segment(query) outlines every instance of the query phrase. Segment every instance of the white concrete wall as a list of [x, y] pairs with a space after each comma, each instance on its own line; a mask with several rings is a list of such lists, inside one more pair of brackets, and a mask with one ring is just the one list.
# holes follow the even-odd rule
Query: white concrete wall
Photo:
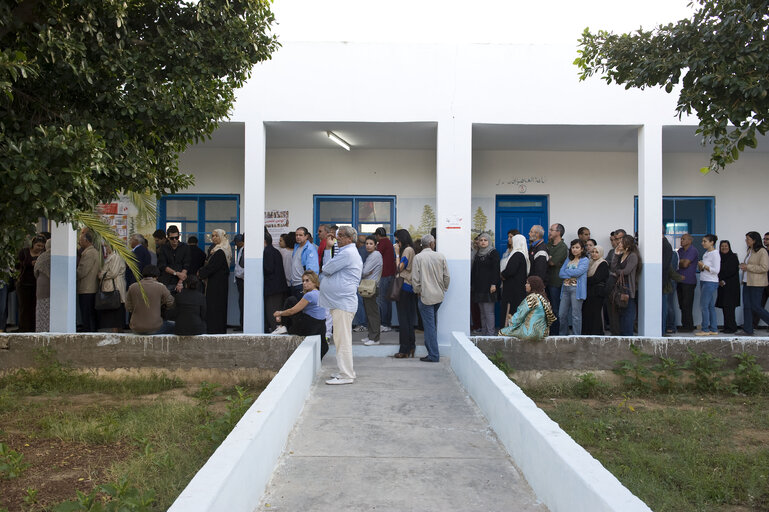
[[519, 195], [518, 187], [508, 183], [515, 177], [544, 177], [544, 183], [527, 183], [527, 195], [549, 195], [549, 223], [562, 223], [566, 230], [564, 238], [568, 242], [577, 237], [577, 229], [582, 226], [589, 227], [593, 236], [607, 253], [610, 248], [609, 233], [620, 226], [630, 232], [633, 228], [633, 198], [637, 191], [637, 159], [635, 153], [625, 152], [519, 151], [475, 151], [473, 155], [473, 179], [472, 184], [473, 212], [483, 198], [490, 202], [488, 211], [484, 206], [491, 229], [495, 226], [494, 201], [497, 195]]
[[191, 187], [179, 192], [187, 194], [238, 194], [241, 199], [241, 205], [240, 218], [242, 223], [244, 216], [243, 202], [244, 192], [244, 147], [215, 147], [208, 143], [193, 145], [180, 155], [179, 167], [181, 172], [194, 175], [196, 183]]
[[312, 335], [304, 340], [218, 448], [169, 508], [169, 512], [251, 512], [257, 507], [261, 496], [272, 475], [275, 465], [285, 446], [288, 436], [304, 406], [306, 399], [320, 366], [320, 338]]
[[418, 150], [353, 150], [348, 152], [340, 148], [325, 149], [267, 149], [266, 190], [266, 209], [289, 210], [290, 231], [304, 225], [313, 230], [313, 195], [397, 195], [397, 223], [407, 227], [411, 223], [418, 226], [424, 203], [435, 207], [436, 179], [436, 151]]
[[553, 512], [650, 512], [649, 508], [626, 488], [607, 470], [553, 421], [502, 372], [461, 332], [454, 332], [452, 338], [451, 366], [463, 386], [476, 403], [539, 499]]

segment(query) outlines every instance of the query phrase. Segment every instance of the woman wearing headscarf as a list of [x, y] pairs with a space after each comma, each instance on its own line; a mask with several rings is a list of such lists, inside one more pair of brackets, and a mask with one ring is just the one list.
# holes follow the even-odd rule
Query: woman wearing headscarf
[[526, 281], [525, 289], [528, 294], [518, 307], [510, 322], [510, 325], [500, 330], [499, 334], [505, 336], [512, 336], [522, 340], [533, 341], [538, 341], [549, 335], [549, 327], [557, 319], [546, 296], [543, 280], [537, 276], [530, 276]]
[[200, 278], [207, 279], [206, 290], [206, 321], [208, 334], [225, 334], [227, 329], [227, 310], [229, 287], [228, 277], [232, 258], [232, 251], [225, 231], [221, 229], [214, 229], [211, 236], [212, 243], [206, 263], [198, 272]]
[[583, 304], [582, 309], [583, 320], [582, 323], [582, 334], [587, 335], [604, 335], [602, 312], [604, 301], [607, 294], [606, 286], [606, 282], [609, 276], [609, 265], [603, 257], [605, 252], [601, 246], [596, 245], [591, 250], [589, 255], [590, 259], [590, 263], [587, 274], [587, 296]]
[[526, 238], [522, 235], [516, 234], [511, 236], [508, 250], [500, 263], [502, 284], [501, 301], [502, 324], [506, 325], [508, 315], [512, 315], [526, 296], [525, 284], [529, 271], [530, 265]]
[[735, 310], [740, 304], [739, 263], [738, 256], [732, 251], [729, 240], [721, 240], [719, 249], [721, 261], [718, 277], [719, 279], [719, 285], [716, 302], [716, 307], [723, 310], [724, 324], [723, 333], [732, 334], [737, 331], [737, 326], [735, 316]]
[[753, 315], [757, 315], [769, 325], [769, 312], [763, 308], [761, 302], [763, 290], [769, 283], [767, 276], [769, 269], [769, 254], [763, 244], [759, 232], [751, 231], [746, 234], [747, 253], [744, 261], [739, 268], [744, 272], [743, 279], [743, 329], [746, 334], [752, 335], [754, 331], [753, 322]]
[[50, 329], [50, 255], [51, 242], [50, 239], [45, 242], [45, 252], [39, 255], [34, 266], [34, 275], [36, 279], [36, 313], [35, 317], [36, 323], [36, 332], [48, 332]]
[[478, 249], [473, 259], [471, 270], [471, 300], [479, 305], [481, 313], [481, 336], [492, 336], [496, 335], [494, 306], [498, 299], [497, 289], [500, 283], [500, 259], [497, 251], [492, 247], [490, 236], [483, 232], [478, 238]]
[[124, 327], [126, 314], [125, 312], [126, 288], [125, 274], [126, 268], [125, 261], [108, 246], [104, 245], [107, 255], [99, 273], [100, 291], [109, 292], [117, 289], [120, 296], [120, 304], [117, 309], [109, 310], [102, 310], [97, 312], [98, 322], [99, 328], [105, 329], [109, 329], [113, 332], [118, 332]]

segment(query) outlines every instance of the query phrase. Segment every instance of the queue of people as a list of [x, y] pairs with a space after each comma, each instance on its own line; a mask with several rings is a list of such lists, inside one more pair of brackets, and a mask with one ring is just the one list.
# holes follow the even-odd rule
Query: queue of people
[[[436, 315], [450, 280], [444, 257], [435, 251], [435, 239], [431, 234], [415, 242], [405, 228], [395, 231], [393, 244], [383, 227], [368, 236], [351, 233], [349, 226], [322, 225], [318, 230], [319, 244], [315, 246], [312, 234], [304, 227], [280, 236], [279, 249], [273, 247], [271, 234], [265, 230], [263, 259], [265, 327], [268, 333], [321, 334], [326, 354], [328, 337], [345, 344], [355, 330], [367, 333], [360, 341], [366, 346], [379, 345], [382, 332], [391, 331], [393, 301], [398, 312], [400, 346], [395, 358], [414, 357], [416, 325], [424, 327], [429, 362], [439, 360], [435, 331]], [[582, 226], [568, 246], [564, 241], [565, 227], [557, 222], [549, 227], [547, 242], [543, 226], [534, 225], [526, 237], [515, 230], [507, 232], [507, 250], [500, 256], [487, 233], [480, 233], [473, 242], [470, 295], [476, 334], [491, 336], [520, 330], [520, 318], [539, 308], [537, 316], [548, 320], [542, 335], [633, 335], [636, 320], [639, 277], [643, 267], [636, 239], [621, 228], [610, 233], [611, 248], [608, 254], [590, 236], [590, 230]], [[174, 332], [178, 334], [226, 333], [230, 278], [237, 285], [242, 330], [245, 236], [235, 236], [235, 253], [224, 230], [213, 230], [208, 254], [199, 249], [195, 236], [183, 243], [177, 227], [153, 232], [157, 252], [150, 251], [143, 235], [133, 234], [128, 242], [142, 269], [142, 284], [156, 282], [169, 293], [158, 295], [157, 306], [146, 312], [135, 300], [138, 283], [122, 259], [105, 244], [100, 255], [91, 232], [84, 228], [78, 239], [77, 292], [82, 331], [110, 330], [117, 333], [127, 327], [141, 333]], [[769, 325], [769, 311], [764, 309], [769, 289], [769, 234], [746, 233], [746, 254], [741, 263], [729, 242], [709, 233], [701, 238], [702, 252], [694, 248], [692, 235], [683, 234], [677, 251], [663, 235], [663, 325], [667, 333], [681, 331], [703, 336], [719, 334], [716, 309], [723, 309], [724, 324], [721, 333], [737, 333], [736, 308], [743, 305], [743, 333], [751, 335], [761, 319]], [[19, 332], [48, 331], [50, 298], [50, 240], [41, 234], [19, 253], [19, 279], [14, 283], [19, 305]], [[327, 289], [343, 278], [334, 276], [341, 261], [355, 269], [360, 258], [360, 274], [344, 279], [345, 299], [335, 295], [322, 300], [324, 279], [329, 278]], [[692, 320], [696, 287], [700, 288], [701, 325], [698, 330]], [[355, 379], [351, 366], [341, 361], [343, 379]], [[670, 310], [676, 299], [681, 313], [680, 328]], [[347, 312], [353, 315], [347, 329]]]

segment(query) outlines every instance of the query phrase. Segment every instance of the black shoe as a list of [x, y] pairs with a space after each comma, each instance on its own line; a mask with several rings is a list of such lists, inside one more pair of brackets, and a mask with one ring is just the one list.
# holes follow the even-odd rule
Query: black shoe
[[427, 356], [420, 358], [420, 361], [425, 362], [438, 362], [437, 360], [433, 360], [431, 359]]

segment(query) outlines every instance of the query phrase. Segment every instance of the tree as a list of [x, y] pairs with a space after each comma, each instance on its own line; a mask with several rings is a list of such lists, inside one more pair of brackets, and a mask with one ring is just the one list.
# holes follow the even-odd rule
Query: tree
[[746, 146], [754, 149], [757, 145], [757, 132], [763, 135], [768, 131], [769, 103], [769, 39], [766, 35], [769, 28], [768, 1], [728, 0], [695, 0], [698, 5], [692, 17], [648, 31], [640, 29], [636, 33], [619, 35], [604, 31], [593, 33], [586, 28], [579, 42], [579, 56], [574, 62], [581, 70], [581, 81], [592, 75], [599, 75], [608, 83], [624, 84], [626, 88], [663, 87], [669, 94], [679, 83], [681, 87], [676, 109], [679, 117], [695, 112], [700, 121], [697, 133], [703, 137], [703, 143], [713, 144], [709, 166], [700, 170], [704, 173], [713, 170], [717, 172], [737, 159]]
[[431, 229], [436, 226], [436, 217], [433, 209], [429, 204], [425, 204], [423, 208], [422, 217], [421, 215], [420, 225], [415, 235], [420, 237], [430, 233]]
[[172, 0], [12, 0], [0, 3], [0, 117], [0, 173], [3, 185], [0, 191], [0, 280], [13, 268], [14, 255], [41, 216], [62, 223], [94, 220], [87, 215], [99, 202], [109, 202], [121, 192], [151, 191], [158, 196], [188, 187], [192, 177], [178, 173], [178, 154], [190, 144], [207, 138], [232, 108], [235, 90], [243, 84], [255, 64], [269, 58], [279, 44], [269, 30], [274, 19], [267, 0], [201, 0], [195, 3]]
[[482, 233], [486, 231], [486, 227], [488, 222], [488, 219], [483, 210], [480, 206], [479, 206], [473, 216], [473, 232], [477, 235]]

